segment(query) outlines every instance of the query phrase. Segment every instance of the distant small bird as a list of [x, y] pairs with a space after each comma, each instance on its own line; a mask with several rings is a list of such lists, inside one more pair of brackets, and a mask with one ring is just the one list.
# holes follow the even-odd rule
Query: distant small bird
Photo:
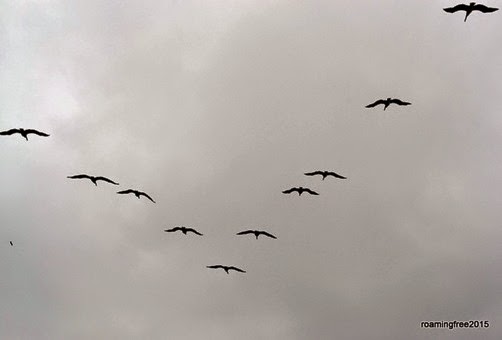
[[97, 177], [84, 174], [80, 174], [82, 175], [67, 176], [67, 178], [72, 179], [88, 179], [97, 186], [97, 181], [101, 180], [102, 181], [110, 183], [115, 185], [119, 185], [119, 183], [117, 183], [105, 177], [99, 176], [97, 176]]
[[264, 235], [274, 239], [278, 239], [275, 236], [265, 231], [251, 230], [247, 230], [238, 233], [235, 235], [239, 235], [254, 234], [257, 240], [258, 238], [259, 235]]
[[13, 242], [11, 241], [9, 242], [11, 246], [13, 246]]
[[310, 176], [321, 175], [323, 180], [328, 176], [332, 176], [336, 178], [342, 179], [346, 179], [346, 177], [340, 175], [334, 172], [326, 171], [315, 171], [313, 172], [306, 173], [303, 175]]
[[289, 194], [296, 191], [296, 193], [297, 191], [300, 197], [303, 192], [306, 192], [312, 195], [320, 195], [316, 192], [311, 190], [312, 189], [301, 187], [293, 187], [293, 188], [286, 190], [282, 191], [282, 193], [287, 194]]
[[173, 232], [180, 231], [184, 234], [185, 234], [186, 236], [187, 232], [191, 232], [201, 236], [203, 236], [204, 235], [192, 228], [187, 228], [183, 226], [179, 227], [175, 227], [171, 229], [167, 229], [163, 231], [168, 232]]
[[372, 108], [380, 104], [383, 104], [384, 106], [384, 112], [390, 104], [396, 104], [402, 106], [412, 105], [410, 104], [412, 103], [402, 101], [398, 99], [388, 98], [384, 100], [382, 99], [378, 100], [373, 103], [366, 106], [366, 108]]
[[117, 192], [117, 194], [126, 194], [133, 193], [139, 200], [140, 196], [144, 196], [146, 197], [154, 203], [157, 203], [147, 194], [146, 193], [131, 189], [127, 189], [129, 190], [125, 190]]
[[32, 129], [26, 129], [20, 128], [18, 129], [12, 129], [5, 131], [0, 132], [0, 135], [4, 135], [4, 136], [13, 134], [18, 133], [26, 139], [27, 142], [28, 140], [28, 134], [34, 134], [40, 136], [47, 137], [51, 135]]
[[245, 273], [247, 272], [239, 268], [232, 266], [214, 265], [211, 266], [207, 266], [207, 268], [216, 269], [220, 268], [225, 270], [226, 273], [229, 274], [229, 270], [234, 270], [240, 272]]
[[468, 16], [474, 11], [479, 11], [483, 13], [490, 13], [494, 12], [498, 10], [498, 8], [492, 8], [481, 4], [477, 4], [474, 2], [470, 2], [469, 5], [465, 4], [459, 4], [453, 7], [448, 8], [444, 8], [443, 10], [448, 13], [454, 13], [458, 11], [464, 11], [466, 12], [464, 20], [465, 23], [466, 21]]

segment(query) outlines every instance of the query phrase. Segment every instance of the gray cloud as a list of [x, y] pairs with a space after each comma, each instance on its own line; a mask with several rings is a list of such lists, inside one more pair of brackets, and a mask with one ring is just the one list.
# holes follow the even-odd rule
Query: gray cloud
[[[500, 189], [502, 163], [498, 153], [500, 119], [497, 99], [500, 77], [497, 14], [471, 16], [469, 24], [440, 10], [451, 3], [396, 2], [318, 2], [310, 4], [183, 1], [139, 3], [127, 2], [28, 1], [7, 3], [1, 15], [0, 94], [1, 127], [33, 126], [52, 134], [48, 139], [1, 138], [0, 217], [2, 239], [15, 241], [15, 247], [1, 247], [0, 337], [10, 339], [77, 339], [100, 338], [143, 339], [312, 339], [408, 338], [496, 339], [500, 333], [497, 318], [501, 310]], [[79, 173], [103, 174], [118, 181], [122, 188], [138, 188], [150, 193], [159, 204], [115, 195], [116, 187], [65, 180], [67, 175]], [[424, 320], [490, 320], [492, 327], [480, 330], [435, 330], [419, 328]], [[390, 96], [412, 101], [411, 107], [368, 110], [363, 107], [377, 98]], [[233, 235], [246, 227], [266, 228], [278, 236], [278, 240], [256, 240]], [[330, 168], [349, 177], [345, 182], [304, 177], [304, 171]], [[205, 237], [167, 235], [161, 230], [177, 224], [194, 225]], [[309, 186], [321, 192], [319, 197], [287, 197], [280, 191], [295, 185]], [[206, 264], [229, 263], [248, 270], [242, 275], [206, 270]]]

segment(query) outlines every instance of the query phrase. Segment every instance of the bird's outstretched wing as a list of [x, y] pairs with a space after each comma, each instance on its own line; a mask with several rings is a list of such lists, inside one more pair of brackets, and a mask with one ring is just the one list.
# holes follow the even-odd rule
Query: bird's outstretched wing
[[125, 194], [134, 193], [134, 190], [130, 189], [126, 189], [128, 190], [123, 190], [116, 193], [118, 194]]
[[198, 235], [203, 236], [203, 234], [202, 234], [196, 230], [192, 228], [187, 228], [187, 230], [186, 228], [187, 232], [192, 232]]
[[346, 179], [346, 177], [340, 175], [334, 172], [327, 172], [327, 176], [328, 175], [341, 179]]
[[80, 175], [67, 176], [67, 178], [74, 179], [88, 179], [92, 178], [88, 175], [84, 174], [80, 174]]
[[206, 266], [207, 268], [216, 269], [221, 268], [225, 268], [221, 265], [212, 265], [210, 266]]
[[450, 13], [454, 13], [458, 11], [467, 11], [469, 8], [469, 6], [464, 4], [460, 4], [453, 7], [445, 8], [443, 8], [444, 11]]
[[252, 234], [255, 232], [252, 230], [245, 230], [247, 231], [242, 231], [236, 234], [237, 235], [241, 235]]
[[8, 130], [0, 132], [0, 135], [11, 135], [15, 133], [19, 133], [21, 131], [18, 129], [11, 129], [9, 130]]
[[323, 175], [323, 172], [321, 171], [314, 171], [312, 172], [304, 173], [304, 175], [308, 176]]
[[245, 273], [247, 272], [239, 268], [232, 266], [231, 266], [227, 268], [229, 269], [227, 270], [234, 270], [240, 272]]
[[39, 136], [47, 137], [50, 136], [50, 135], [43, 132], [38, 131], [33, 129], [28, 129], [24, 131], [28, 134], [35, 134]]
[[385, 106], [385, 101], [381, 99], [380, 99], [376, 101], [375, 102], [370, 104], [364, 107], [368, 108], [372, 108], [380, 104], [384, 104]]
[[119, 183], [117, 183], [107, 178], [102, 176], [99, 176], [95, 178], [96, 181], [101, 180], [115, 185], [119, 185]]
[[289, 189], [282, 191], [282, 193], [287, 194], [289, 194], [296, 191], [297, 192], [299, 191], [298, 188], [293, 188]]
[[319, 195], [318, 193], [310, 189], [306, 188], [305, 187], [305, 192], [306, 192], [312, 195]]
[[277, 239], [277, 237], [265, 231], [263, 231], [259, 233], [262, 234], [271, 238], [276, 239]]
[[179, 227], [175, 227], [171, 229], [169, 229], [163, 230], [166, 232], [175, 232], [179, 230], [181, 230], [181, 228]]
[[498, 8], [487, 7], [487, 6], [481, 4], [477, 4], [473, 6], [473, 10], [477, 10], [483, 13], [489, 13], [494, 12], [498, 10]]
[[390, 103], [392, 103], [403, 106], [411, 105], [411, 103], [402, 101], [398, 99], [392, 99], [391, 98]]
[[139, 192], [140, 197], [141, 195], [144, 196], [154, 203], [156, 203], [149, 195], [143, 192]]

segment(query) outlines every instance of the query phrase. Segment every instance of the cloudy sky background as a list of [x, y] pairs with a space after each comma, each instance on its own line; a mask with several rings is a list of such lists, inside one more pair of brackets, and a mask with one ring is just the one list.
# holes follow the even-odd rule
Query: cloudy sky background
[[[13, 1], [0, 2], [0, 131], [16, 127], [35, 128], [52, 134], [48, 139], [32, 137], [28, 143], [18, 135], [0, 139], [0, 273], [0, 339], [499, 339], [502, 332], [502, 195], [502, 105], [500, 101], [502, 70], [502, 14], [472, 14], [464, 24], [462, 14], [448, 15], [441, 10], [455, 1], [318, 1], [300, 4], [287, 1]], [[148, 192], [158, 203], [115, 194], [117, 186], [65, 179], [79, 173], [109, 176], [120, 183], [120, 189], [135, 188]], [[423, 320], [489, 320], [490, 329], [420, 329]], [[363, 107], [377, 98], [397, 97], [413, 102], [413, 106], [368, 110]], [[318, 169], [334, 170], [348, 177], [346, 181], [305, 177], [304, 172]], [[162, 229], [181, 224], [196, 227], [205, 237], [165, 234]], [[276, 240], [234, 236], [245, 228], [265, 229], [278, 236]], [[318, 197], [282, 195], [281, 190], [303, 184], [321, 193]], [[216, 263], [240, 266], [248, 273], [227, 275], [204, 267]]]

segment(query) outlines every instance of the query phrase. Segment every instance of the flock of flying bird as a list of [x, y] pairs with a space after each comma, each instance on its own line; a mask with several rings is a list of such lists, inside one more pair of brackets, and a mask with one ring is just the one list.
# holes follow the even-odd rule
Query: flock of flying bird
[[[103, 176], [94, 176], [86, 174], [67, 176], [68, 179], [75, 180], [88, 180], [97, 186], [99, 181], [118, 186], [120, 183]], [[44, 137], [49, 137], [49, 134], [32, 129], [27, 129], [19, 128], [0, 132], [0, 136], [9, 136], [18, 133], [28, 141], [28, 135], [33, 134]], [[366, 106], [367, 108], [371, 108], [380, 104], [384, 105], [384, 110], [392, 103], [399, 105], [410, 105], [410, 103], [404, 102], [398, 99], [387, 98], [386, 100], [378, 100], [373, 103]], [[339, 179], [345, 179], [347, 178], [332, 171], [314, 171], [305, 173], [306, 176], [321, 176], [323, 181], [330, 176]], [[254, 235], [256, 239], [261, 235], [274, 239], [278, 239], [275, 235], [263, 230], [244, 230], [235, 235]], [[299, 187], [295, 187], [282, 191], [283, 195], [297, 192], [300, 197], [305, 192], [312, 195], [319, 195], [318, 193], [306, 187]], [[171, 233], [180, 231], [185, 235], [192, 233], [203, 237], [203, 234], [192, 228], [188, 228], [184, 226], [177, 226], [173, 228], [164, 230], [166, 232]], [[138, 190], [128, 189], [127, 190], [117, 191], [117, 194], [133, 194], [139, 199], [142, 195], [152, 202], [156, 203], [152, 197], [146, 193]], [[210, 265], [206, 268], [215, 269], [223, 269], [228, 275], [230, 270], [246, 273], [243, 269], [233, 266], [219, 265]], [[11, 240], [9, 245], [14, 246]]]
[[[472, 12], [477, 11], [484, 13], [491, 13], [497, 11], [499, 8], [494, 8], [472, 2], [468, 4], [459, 4], [453, 7], [445, 8], [443, 10], [448, 13], [454, 13], [461, 11], [465, 11], [464, 23]], [[49, 134], [33, 129], [16, 128], [0, 132], [0, 136], [9, 136], [18, 133], [28, 141], [28, 135], [31, 134], [43, 137], [49, 137]], [[399, 106], [407, 106], [412, 104], [395, 98], [388, 98], [386, 99], [380, 99], [364, 107], [369, 108], [373, 108], [379, 105], [383, 105], [384, 112], [392, 103]], [[108, 178], [101, 176], [93, 176], [85, 174], [81, 174], [66, 177], [70, 179], [89, 179], [96, 187], [99, 180], [113, 185], [119, 185], [120, 184]], [[314, 171], [303, 174], [307, 176], [321, 176], [324, 181], [329, 175], [338, 179], [345, 179], [347, 178], [332, 171]], [[283, 194], [289, 194], [297, 192], [300, 197], [304, 192], [313, 195], [320, 195], [312, 189], [299, 186], [301, 187], [295, 187], [282, 191]], [[253, 234], [257, 240], [260, 235], [263, 235], [273, 239], [277, 239], [277, 237], [265, 231], [259, 230], [244, 230], [235, 235], [246, 235]], [[163, 231], [170, 233], [180, 231], [185, 235], [190, 232], [203, 237], [203, 234], [193, 228], [189, 228], [182, 226], [178, 226]], [[133, 194], [139, 199], [142, 195], [152, 202], [156, 203], [153, 198], [144, 192], [132, 189], [118, 191], [117, 194]], [[227, 266], [218, 264], [207, 266], [207, 268], [214, 269], [223, 269], [228, 275], [230, 270], [245, 273], [247, 272], [235, 266]], [[9, 241], [10, 245], [14, 245], [12, 241]]]
[[[77, 180], [88, 180], [96, 186], [98, 185], [98, 180], [113, 185], [120, 185], [119, 183], [104, 176], [94, 176], [86, 174], [79, 174], [77, 175], [67, 176], [68, 179]], [[49, 134], [32, 129], [27, 129], [19, 128], [0, 132], [0, 136], [9, 136], [18, 133], [28, 141], [28, 134], [33, 134], [44, 137], [49, 137]], [[343, 176], [331, 171], [315, 171], [305, 173], [306, 176], [321, 176], [324, 181], [326, 177], [331, 176], [340, 179], [347, 179]], [[236, 235], [246, 235], [250, 234], [254, 235], [256, 239], [261, 235], [274, 239], [278, 239], [276, 236], [266, 231], [260, 230], [245, 230], [237, 233]], [[189, 232], [203, 237], [203, 234], [193, 228], [189, 228], [182, 226], [178, 226], [163, 231], [170, 233], [180, 231], [186, 236]], [[117, 194], [133, 194], [139, 199], [142, 195], [151, 201], [151, 202], [156, 203], [154, 199], [151, 196], [144, 192], [132, 189], [126, 189], [128, 190], [117, 191]], [[303, 192], [313, 195], [319, 195], [318, 193], [308, 188], [306, 188], [299, 186], [301, 187], [294, 187], [283, 191], [284, 194], [288, 194], [296, 192], [301, 196]], [[207, 268], [214, 269], [223, 269], [228, 275], [230, 270], [232, 270], [243, 273], [247, 273], [244, 270], [234, 266], [227, 266], [219, 264], [207, 266]], [[380, 103], [385, 105], [385, 109], [391, 102], [403, 105], [401, 101], [388, 99], [387, 101], [381, 100], [367, 106], [368, 107], [374, 107]], [[13, 246], [13, 242], [9, 241], [10, 245]], [[409, 105], [409, 103], [404, 104]]]

